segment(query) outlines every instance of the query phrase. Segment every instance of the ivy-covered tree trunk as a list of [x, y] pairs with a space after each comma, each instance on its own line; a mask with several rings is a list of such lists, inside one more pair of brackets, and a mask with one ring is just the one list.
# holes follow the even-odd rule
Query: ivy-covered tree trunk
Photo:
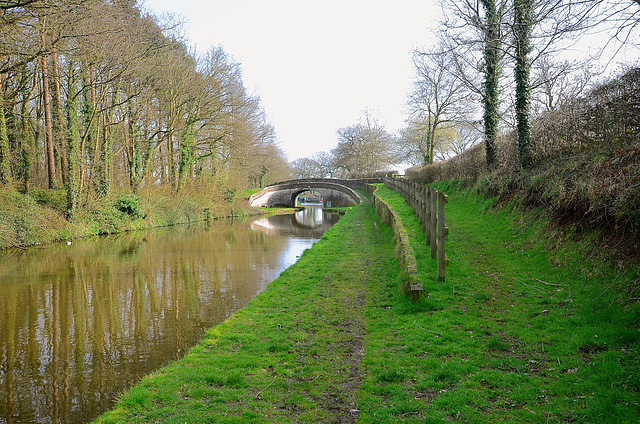
[[81, 176], [81, 161], [82, 153], [80, 145], [80, 137], [78, 117], [77, 96], [77, 84], [75, 72], [75, 63], [69, 62], [67, 101], [66, 104], [67, 126], [67, 133], [66, 137], [68, 169], [67, 192], [67, 203], [69, 218], [75, 217], [79, 208], [82, 188]]
[[141, 129], [138, 119], [139, 117], [136, 103], [133, 98], [130, 98], [127, 103], [126, 111], [128, 124], [126, 128], [128, 141], [126, 150], [127, 154], [127, 162], [129, 170], [129, 181], [131, 190], [135, 193], [137, 193], [142, 181], [143, 163], [141, 140]]
[[484, 72], [484, 82], [483, 86], [484, 92], [484, 132], [486, 156], [486, 165], [488, 169], [494, 168], [497, 164], [497, 141], [499, 122], [499, 91], [498, 87], [500, 72], [500, 48], [501, 44], [500, 21], [496, 5], [496, 0], [482, 0], [482, 4], [485, 11]]
[[[55, 155], [54, 150], [54, 145], [51, 108], [49, 89], [49, 72], [47, 55], [43, 55], [41, 60], [42, 70], [42, 89], [43, 105], [45, 121], [46, 152], [47, 158], [48, 182], [48, 187], [51, 189], [57, 188]], [[45, 38], [43, 34], [43, 44]]]
[[259, 188], [265, 188], [267, 184], [267, 175], [269, 171], [269, 168], [265, 165], [263, 165], [260, 177], [260, 183]]
[[96, 165], [99, 152], [98, 145], [98, 130], [96, 97], [95, 76], [95, 72], [92, 64], [83, 66], [82, 79], [84, 89], [83, 94], [82, 114], [84, 126], [81, 146], [83, 154], [86, 152], [86, 156], [90, 162], [89, 173], [91, 180], [86, 183], [95, 189], [98, 184], [97, 174], [92, 167]]
[[516, 87], [516, 101], [515, 106], [517, 125], [517, 144], [519, 157], [521, 164], [524, 168], [528, 167], [531, 163], [532, 159], [531, 148], [531, 135], [530, 112], [531, 99], [530, 76], [530, 61], [528, 56], [531, 50], [530, 43], [534, 10], [534, 4], [533, 0], [514, 0], [514, 29], [516, 53], [515, 79]]
[[180, 149], [180, 157], [178, 171], [178, 191], [184, 187], [192, 169], [194, 160], [195, 136], [193, 129], [193, 124], [188, 124], [186, 129], [183, 132], [181, 136]]
[[98, 197], [105, 197], [109, 193], [113, 169], [113, 139], [110, 121], [109, 113], [105, 113], [103, 119], [102, 139], [100, 142], [100, 150], [95, 170], [97, 175], [95, 191]]
[[8, 134], [5, 116], [4, 101], [0, 97], [0, 185], [6, 185], [11, 183], [12, 181], [9, 157], [10, 157]]
[[32, 163], [35, 147], [35, 136], [28, 108], [28, 104], [35, 90], [35, 84], [29, 84], [29, 77], [26, 64], [22, 70], [23, 81], [21, 85], [21, 92], [22, 96], [21, 107], [21, 124], [19, 138], [19, 177], [23, 184], [23, 192], [29, 193], [32, 174]]
[[166, 152], [167, 160], [168, 164], [167, 169], [168, 182], [173, 190], [176, 190], [177, 188], [176, 168], [174, 146], [174, 137], [176, 137], [172, 129], [171, 132], [167, 138], [167, 148]]
[[436, 134], [437, 128], [440, 122], [434, 115], [433, 119], [430, 115], [428, 126], [428, 139], [429, 137], [428, 146], [428, 152], [429, 164], [433, 164], [435, 159], [435, 152]]
[[134, 124], [132, 123], [130, 127], [130, 134], [132, 138], [131, 143], [129, 159], [130, 181], [130, 186], [133, 192], [137, 194], [142, 181], [142, 168], [141, 139], [140, 128], [138, 124]]
[[113, 110], [120, 101], [119, 92], [119, 81], [113, 86], [110, 103], [112, 107], [104, 112], [101, 117], [101, 131], [100, 152], [96, 165], [97, 181], [96, 192], [99, 197], [104, 197], [109, 193], [113, 176], [113, 165], [114, 161], [113, 142]]

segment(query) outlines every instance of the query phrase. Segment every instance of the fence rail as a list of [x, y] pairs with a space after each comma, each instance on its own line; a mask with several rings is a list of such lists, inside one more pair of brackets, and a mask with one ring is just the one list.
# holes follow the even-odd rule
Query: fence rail
[[449, 265], [449, 260], [445, 252], [445, 239], [449, 231], [445, 224], [445, 206], [449, 199], [445, 193], [432, 188], [426, 185], [410, 181], [400, 178], [384, 178], [383, 181], [387, 187], [396, 191], [404, 198], [418, 217], [426, 236], [426, 242], [431, 248], [431, 257], [437, 260], [437, 268], [438, 278], [441, 282], [445, 280], [445, 267]]

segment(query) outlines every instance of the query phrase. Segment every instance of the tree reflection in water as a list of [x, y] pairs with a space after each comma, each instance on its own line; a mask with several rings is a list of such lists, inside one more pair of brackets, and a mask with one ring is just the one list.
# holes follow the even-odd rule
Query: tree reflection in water
[[254, 222], [216, 222], [206, 226], [187, 226], [94, 239], [24, 251], [3, 251], [0, 259], [0, 423], [75, 423], [86, 422], [111, 406], [117, 394], [138, 381], [144, 375], [181, 356], [202, 337], [206, 329], [224, 320], [258, 294], [336, 221], [314, 211], [315, 222], [306, 214], [268, 217]]

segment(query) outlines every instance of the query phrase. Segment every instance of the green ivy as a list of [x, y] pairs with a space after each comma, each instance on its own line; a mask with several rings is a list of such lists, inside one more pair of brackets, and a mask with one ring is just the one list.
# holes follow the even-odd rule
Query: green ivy
[[116, 200], [115, 205], [116, 209], [123, 213], [128, 215], [133, 218], [145, 218], [146, 216], [140, 204], [140, 198], [136, 196], [132, 195], [123, 196]]

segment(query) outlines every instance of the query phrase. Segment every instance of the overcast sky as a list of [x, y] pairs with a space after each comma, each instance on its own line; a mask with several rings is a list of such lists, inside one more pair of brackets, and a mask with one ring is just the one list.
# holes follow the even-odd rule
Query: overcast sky
[[188, 37], [200, 52], [219, 44], [242, 66], [245, 85], [260, 96], [268, 118], [276, 129], [280, 143], [290, 160], [310, 156], [319, 151], [328, 151], [337, 145], [336, 130], [357, 123], [365, 108], [371, 109], [389, 131], [394, 132], [403, 126], [405, 117], [405, 100], [412, 76], [411, 52], [415, 47], [430, 44], [428, 28], [433, 26], [438, 10], [433, 0], [326, 0], [322, 1], [290, 0], [144, 0], [144, 7], [157, 13], [170, 12], [179, 14], [188, 20]]

